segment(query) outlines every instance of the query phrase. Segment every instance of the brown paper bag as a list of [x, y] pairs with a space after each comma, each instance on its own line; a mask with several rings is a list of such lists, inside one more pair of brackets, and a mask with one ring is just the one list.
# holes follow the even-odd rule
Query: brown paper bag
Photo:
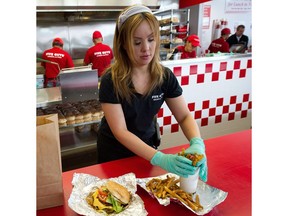
[[58, 122], [58, 118], [57, 114], [50, 114], [52, 115], [37, 116], [37, 177], [37, 210], [56, 206], [63, 205], [64, 201], [63, 185], [62, 180], [62, 171], [61, 156], [60, 143]]

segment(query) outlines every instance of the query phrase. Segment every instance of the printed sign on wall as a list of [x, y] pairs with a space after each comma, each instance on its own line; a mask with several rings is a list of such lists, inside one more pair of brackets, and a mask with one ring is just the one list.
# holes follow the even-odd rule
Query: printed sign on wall
[[203, 10], [203, 14], [202, 25], [202, 29], [209, 29], [210, 25], [211, 9], [211, 5], [204, 5]]
[[251, 12], [252, 4], [252, 0], [226, 0], [225, 5], [225, 12], [228, 13], [236, 13]]

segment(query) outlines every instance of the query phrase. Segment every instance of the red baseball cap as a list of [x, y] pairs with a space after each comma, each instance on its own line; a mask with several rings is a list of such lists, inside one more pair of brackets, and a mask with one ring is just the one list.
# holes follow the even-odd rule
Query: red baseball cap
[[93, 39], [102, 38], [102, 35], [100, 31], [95, 31], [93, 34]]
[[229, 28], [225, 28], [221, 30], [221, 35], [231, 34], [231, 32]]
[[190, 35], [189, 37], [188, 35], [187, 41], [189, 41], [193, 46], [197, 47], [197, 46], [201, 47], [200, 44], [200, 40], [198, 36], [196, 35]]
[[57, 43], [56, 42], [63, 45], [64, 43], [62, 39], [60, 38], [55, 38], [53, 41], [53, 43]]

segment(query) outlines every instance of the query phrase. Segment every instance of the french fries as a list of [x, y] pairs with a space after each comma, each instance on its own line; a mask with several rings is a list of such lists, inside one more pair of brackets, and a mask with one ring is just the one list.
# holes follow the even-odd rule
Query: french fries
[[192, 165], [195, 166], [196, 166], [197, 162], [199, 162], [202, 158], [203, 160], [204, 155], [202, 154], [196, 154], [198, 153], [192, 154], [185, 154], [185, 149], [183, 148], [181, 152], [177, 154], [180, 156], [183, 156], [191, 160], [192, 161]]
[[193, 198], [192, 194], [190, 194], [182, 190], [177, 184], [180, 180], [179, 177], [177, 180], [175, 177], [171, 177], [168, 175], [165, 177], [167, 178], [162, 180], [158, 178], [154, 178], [150, 180], [150, 181], [146, 183], [146, 187], [149, 191], [153, 193], [155, 197], [163, 199], [168, 198], [173, 198], [178, 200], [190, 207], [191, 209], [195, 211], [199, 211], [203, 209], [203, 207], [200, 203], [200, 200], [198, 194], [196, 194], [195, 199], [194, 201]]

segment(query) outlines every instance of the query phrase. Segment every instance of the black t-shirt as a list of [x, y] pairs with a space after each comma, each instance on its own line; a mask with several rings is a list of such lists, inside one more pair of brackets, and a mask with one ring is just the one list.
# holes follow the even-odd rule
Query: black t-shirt
[[231, 35], [226, 41], [227, 42], [228, 42], [230, 48], [233, 46], [231, 45], [238, 44], [244, 44], [244, 48], [247, 49], [248, 45], [249, 38], [247, 37], [249, 36], [244, 35], [243, 34], [238, 42], [238, 40], [236, 34]]
[[[182, 93], [182, 89], [173, 73], [169, 68], [165, 67], [165, 73], [168, 74], [164, 80], [163, 85], [153, 90], [152, 94], [151, 94], [146, 97], [141, 95], [137, 93], [133, 95], [130, 105], [125, 99], [118, 100], [115, 93], [110, 71], [106, 73], [102, 76], [99, 92], [99, 101], [102, 103], [106, 103], [121, 104], [124, 113], [127, 129], [134, 134], [144, 141], [145, 140], [151, 138], [155, 132], [155, 126], [153, 120], [154, 117], [158, 112], [166, 98], [172, 98], [180, 96]], [[114, 137], [104, 116], [100, 125], [100, 129], [102, 134], [111, 138], [115, 138]]]

